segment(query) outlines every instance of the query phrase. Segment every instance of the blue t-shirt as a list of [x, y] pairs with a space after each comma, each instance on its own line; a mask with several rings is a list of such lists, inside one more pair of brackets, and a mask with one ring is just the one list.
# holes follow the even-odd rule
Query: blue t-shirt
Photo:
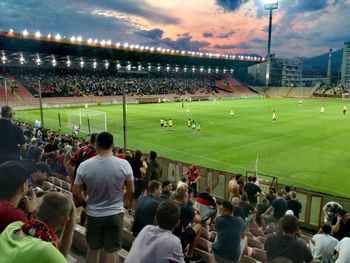
[[277, 199], [272, 202], [272, 205], [274, 209], [274, 218], [278, 219], [282, 218], [285, 214], [288, 208], [288, 202], [284, 199]]
[[234, 261], [239, 259], [241, 253], [240, 248], [240, 244], [244, 229], [244, 223], [243, 219], [237, 216], [221, 216], [216, 219], [215, 224], [215, 228], [217, 232], [216, 240], [214, 241], [213, 248], [213, 253], [225, 259]]

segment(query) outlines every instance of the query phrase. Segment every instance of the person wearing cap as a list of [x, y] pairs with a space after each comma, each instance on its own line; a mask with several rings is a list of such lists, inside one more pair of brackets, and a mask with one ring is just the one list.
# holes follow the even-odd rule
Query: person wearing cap
[[[39, 198], [38, 207], [36, 214], [37, 219], [31, 220], [24, 223], [19, 221], [10, 223], [0, 236], [0, 256], [1, 262], [13, 262], [28, 263], [32, 262], [41, 263], [65, 263], [71, 246], [75, 223], [75, 207], [72, 200], [68, 195], [58, 192], [48, 192]], [[56, 232], [62, 233], [60, 239], [57, 238]]]
[[184, 171], [183, 175], [187, 175], [188, 179], [188, 186], [192, 188], [194, 191], [194, 197], [198, 196], [197, 195], [197, 182], [200, 178], [200, 173], [196, 166], [197, 165], [192, 164], [191, 168], [185, 172]]
[[25, 150], [27, 145], [22, 129], [16, 125], [12, 123], [15, 112], [11, 107], [7, 106], [3, 106], [1, 109], [0, 130], [0, 163], [5, 162], [11, 160], [20, 160], [20, 150]]
[[[22, 161], [17, 161], [13, 160], [0, 164], [0, 230], [0, 234], [6, 227], [6, 226], [15, 221], [21, 221], [25, 222], [29, 219], [23, 210], [17, 207], [21, 200], [24, 198], [24, 203], [26, 210], [30, 213], [34, 212], [36, 208], [37, 202], [35, 193], [32, 189], [28, 189], [28, 185], [27, 181], [31, 174], [29, 170], [22, 165]], [[28, 197], [24, 197], [26, 193], [28, 193]]]

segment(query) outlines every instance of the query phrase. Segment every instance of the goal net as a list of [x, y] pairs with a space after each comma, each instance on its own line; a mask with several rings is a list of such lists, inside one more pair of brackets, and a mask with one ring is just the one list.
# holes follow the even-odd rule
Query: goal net
[[343, 93], [342, 95], [342, 99], [343, 101], [348, 100], [350, 100], [350, 94], [348, 93]]
[[107, 123], [106, 112], [97, 111], [85, 109], [78, 109], [80, 110], [76, 110], [67, 112], [67, 126], [68, 128], [73, 130], [74, 127], [79, 126], [79, 131], [83, 133], [89, 134], [90, 133], [99, 133], [105, 131], [107, 131]]

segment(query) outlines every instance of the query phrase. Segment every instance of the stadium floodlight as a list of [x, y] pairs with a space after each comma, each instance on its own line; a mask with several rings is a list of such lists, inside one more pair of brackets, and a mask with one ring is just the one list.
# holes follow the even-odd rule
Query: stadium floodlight
[[219, 71], [218, 67], [217, 69], [216, 67], [215, 72], [218, 73]]
[[106, 69], [110, 68], [109, 67], [109, 63], [108, 60], [105, 60], [105, 64], [104, 64]]
[[134, 44], [131, 44], [130, 47], [130, 49], [134, 49]]
[[22, 65], [26, 62], [25, 61], [24, 57], [21, 51], [19, 60], [21, 65]]
[[185, 52], [184, 50], [180, 52], [182, 53], [180, 54], [185, 55], [186, 51]]
[[12, 33], [15, 31], [11, 28], [10, 28], [9, 33], [13, 34]]
[[159, 64], [157, 67], [157, 68], [158, 73], [161, 69], [161, 66]]
[[57, 62], [54, 55], [52, 55], [52, 59], [51, 63], [52, 61], [52, 65], [54, 68], [57, 64]]
[[138, 65], [138, 71], [141, 71], [142, 70], [142, 66], [140, 65]]
[[92, 64], [94, 69], [98, 68], [97, 67], [97, 63], [95, 59], [94, 58], [93, 64]]
[[146, 48], [143, 46], [141, 46], [140, 49], [142, 51]]
[[137, 43], [135, 46], [136, 49], [139, 49], [140, 47], [139, 43], [138, 45]]
[[47, 39], [51, 39], [51, 34], [48, 34], [47, 37]]
[[234, 70], [232, 69], [230, 69], [230, 73], [233, 74]]
[[208, 72], [210, 75], [211, 71], [211, 68], [208, 68]]
[[170, 71], [170, 67], [171, 66], [167, 65], [166, 70], [168, 73]]
[[77, 38], [78, 43], [79, 42], [83, 42], [81, 41], [83, 40], [81, 36], [79, 35]]
[[177, 65], [175, 68], [175, 72], [178, 72], [179, 71], [179, 67]]
[[28, 33], [27, 29], [26, 29], [22, 31], [22, 35], [25, 37], [28, 36], [29, 33]]
[[106, 44], [109, 46], [113, 43], [112, 42], [111, 40], [107, 40]]
[[98, 39], [94, 39], [93, 43], [96, 44], [98, 43]]
[[184, 70], [184, 72], [187, 72], [187, 67], [185, 65]]
[[75, 36], [72, 36], [70, 39], [70, 41], [74, 43], [76, 40]]
[[40, 38], [41, 36], [40, 30], [39, 32], [38, 30], [35, 34], [36, 39], [37, 38]]
[[61, 41], [61, 37], [60, 33], [57, 33], [55, 36], [55, 40], [59, 41], [60, 39]]
[[124, 48], [128, 48], [129, 46], [129, 44], [127, 42], [123, 44], [123, 46]]
[[126, 67], [127, 71], [130, 71], [132, 69], [132, 65], [130, 63], [129, 61], [129, 63]]
[[192, 70], [193, 74], [196, 70], [196, 69], [193, 65]]
[[154, 47], [150, 47], [150, 51], [153, 52], [154, 52], [155, 48]]
[[103, 39], [100, 43], [100, 45], [104, 46], [106, 43], [105, 39], [104, 41]]
[[203, 67], [200, 67], [200, 72], [203, 73], [204, 69]]
[[147, 71], [151, 71], [152, 67], [151, 65], [148, 65], [147, 69], [149, 70]]
[[272, 24], [272, 20], [273, 10], [278, 9], [278, 0], [265, 0], [264, 8], [269, 11], [269, 21], [268, 40], [267, 60], [266, 69], [266, 74], [265, 78], [266, 82], [266, 87], [268, 87], [270, 83], [270, 74], [271, 54], [271, 42]]
[[118, 42], [115, 44], [116, 48], [119, 48], [121, 46], [120, 42]]
[[4, 51], [2, 51], [2, 55], [1, 60], [2, 60], [2, 64], [6, 64], [7, 58]]
[[93, 41], [90, 37], [87, 41], [88, 44], [92, 44]]
[[224, 67], [223, 71], [224, 75], [226, 73], [226, 69]]

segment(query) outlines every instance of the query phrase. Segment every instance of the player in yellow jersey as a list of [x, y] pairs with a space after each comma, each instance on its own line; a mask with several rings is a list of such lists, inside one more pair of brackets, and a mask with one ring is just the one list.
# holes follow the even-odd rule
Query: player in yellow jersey
[[201, 127], [200, 123], [197, 123], [196, 127], [196, 131], [199, 136], [201, 129]]
[[342, 113], [343, 111], [343, 115], [346, 115], [347, 109], [346, 105], [345, 107], [344, 105], [343, 109]]
[[169, 130], [172, 130], [173, 124], [173, 123], [172, 119], [169, 119], [168, 122]]
[[275, 111], [273, 111], [272, 116], [272, 121], [275, 122], [277, 121], [277, 115]]
[[168, 125], [168, 122], [165, 118], [164, 123], [164, 130], [166, 130]]
[[234, 110], [235, 109], [231, 108], [230, 113], [231, 118], [233, 118], [234, 114]]
[[162, 130], [164, 127], [164, 120], [162, 117], [160, 120], [160, 126]]

